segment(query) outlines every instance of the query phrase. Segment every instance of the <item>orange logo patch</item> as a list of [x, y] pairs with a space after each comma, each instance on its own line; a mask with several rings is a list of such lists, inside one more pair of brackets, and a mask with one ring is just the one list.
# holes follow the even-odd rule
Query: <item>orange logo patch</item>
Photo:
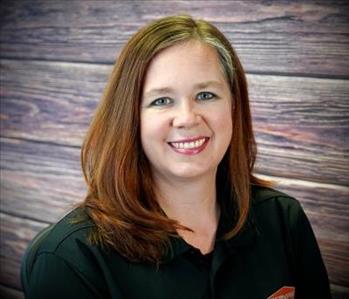
[[268, 299], [294, 299], [295, 297], [295, 288], [293, 287], [284, 286], [267, 298]]

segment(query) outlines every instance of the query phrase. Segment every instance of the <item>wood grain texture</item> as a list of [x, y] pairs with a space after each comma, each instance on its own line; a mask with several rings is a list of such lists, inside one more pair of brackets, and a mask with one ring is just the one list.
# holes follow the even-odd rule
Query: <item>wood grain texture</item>
[[304, 74], [320, 76], [348, 76], [349, 67], [348, 54], [349, 36], [348, 19], [349, 3], [344, 1], [263, 1], [60, 1], [6, 1], [0, 16], [2, 20], [1, 29], [0, 49], [3, 57], [9, 58], [112, 63], [126, 40], [144, 24], [159, 17], [181, 13], [187, 13], [199, 18], [203, 18], [214, 23], [228, 38], [236, 48], [248, 72], [258, 72]]
[[299, 200], [307, 215], [319, 244], [332, 283], [349, 287], [349, 237], [348, 233], [349, 229], [349, 204], [348, 200], [349, 194], [349, 187], [334, 185], [322, 184], [306, 182], [299, 180], [259, 175], [260, 178], [274, 182], [275, 188], [288, 194]]
[[323, 79], [248, 75], [251, 104], [256, 138], [259, 148], [259, 152], [256, 171], [267, 174], [306, 180], [336, 184], [349, 185], [349, 85], [347, 80], [335, 80]]
[[23, 292], [1, 285], [0, 286], [0, 297], [3, 299], [24, 299], [24, 295]]
[[112, 66], [100, 66], [85, 64], [55, 63], [30, 62], [26, 61], [5, 61], [1, 66], [2, 77], [1, 96], [1, 122], [3, 130], [2, 135], [20, 138], [26, 138], [39, 141], [48, 141], [61, 144], [80, 146], [85, 133], [95, 108], [102, 94]]
[[348, 299], [349, 297], [349, 288], [347, 287], [340, 286], [338, 285], [333, 285], [332, 283], [331, 287], [331, 291], [332, 299]]
[[39, 143], [34, 143], [21, 140], [11, 139], [1, 140], [2, 156], [0, 163], [2, 175], [1, 185], [2, 211], [19, 216], [27, 218], [32, 218], [40, 221], [53, 222], [66, 213], [73, 205], [82, 200], [86, 193], [86, 189], [82, 174], [80, 167], [79, 149]]
[[13, 287], [17, 289], [21, 289], [20, 278], [20, 266], [22, 257], [28, 244], [33, 237], [48, 224], [11, 216], [0, 212], [1, 224], [1, 233], [2, 237], [0, 239], [0, 261], [1, 265], [0, 272], [0, 284], [2, 284]]
[[[349, 185], [349, 137], [347, 133], [349, 129], [349, 85], [346, 80], [338, 80], [257, 75], [248, 75], [250, 85], [251, 101], [254, 118], [254, 124], [259, 149], [259, 153], [256, 170], [261, 173], [321, 182], [345, 185]], [[3, 73], [1, 92], [1, 123], [3, 136], [27, 139], [79, 147], [107, 81], [112, 66], [105, 66], [44, 62], [1, 60], [1, 69]]]

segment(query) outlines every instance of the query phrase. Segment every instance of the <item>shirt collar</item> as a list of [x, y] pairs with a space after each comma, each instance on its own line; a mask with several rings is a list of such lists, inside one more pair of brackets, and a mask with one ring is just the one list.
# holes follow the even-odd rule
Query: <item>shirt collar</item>
[[170, 239], [170, 246], [169, 246], [167, 251], [164, 255], [162, 261], [162, 263], [168, 263], [170, 262], [178, 256], [182, 255], [183, 254], [187, 251], [192, 248], [189, 244], [184, 241], [181, 237], [177, 236], [171, 236]]
[[233, 209], [233, 200], [225, 203], [225, 211], [222, 211], [217, 231], [217, 242], [221, 242], [226, 245], [229, 251], [235, 251], [239, 249], [239, 248], [252, 246], [256, 240], [257, 234], [257, 229], [255, 223], [255, 218], [253, 209], [251, 204], [246, 222], [238, 234], [228, 239], [224, 238], [225, 234], [233, 229], [234, 224]]
[[[233, 204], [232, 200], [229, 204], [228, 200], [225, 205], [221, 205], [221, 213], [218, 225], [216, 236], [216, 242], [215, 246], [218, 247], [223, 246], [227, 248], [230, 253], [236, 252], [238, 250], [242, 248], [248, 247], [253, 245], [256, 240], [257, 236], [257, 229], [255, 223], [255, 218], [253, 208], [250, 208], [247, 220], [245, 224], [238, 234], [233, 237], [229, 239], [225, 239], [224, 235], [232, 229], [234, 224], [233, 209]], [[170, 244], [169, 248], [167, 252], [163, 258], [163, 263], [167, 263], [171, 261], [180, 255], [193, 248], [193, 247], [184, 241], [180, 236], [174, 236], [170, 238]]]

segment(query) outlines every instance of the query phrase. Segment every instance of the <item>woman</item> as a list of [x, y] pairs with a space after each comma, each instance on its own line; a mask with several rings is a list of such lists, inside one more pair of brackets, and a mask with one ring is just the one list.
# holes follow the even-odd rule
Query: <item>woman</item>
[[326, 271], [310, 225], [298, 201], [272, 189], [252, 174], [256, 154], [245, 75], [237, 55], [224, 35], [210, 23], [187, 16], [175, 16], [161, 19], [144, 27], [131, 38], [122, 51], [113, 71], [82, 148], [82, 166], [89, 189], [84, 202], [53, 227], [38, 251], [30, 279], [28, 298], [281, 298], [330, 298], [329, 287]]

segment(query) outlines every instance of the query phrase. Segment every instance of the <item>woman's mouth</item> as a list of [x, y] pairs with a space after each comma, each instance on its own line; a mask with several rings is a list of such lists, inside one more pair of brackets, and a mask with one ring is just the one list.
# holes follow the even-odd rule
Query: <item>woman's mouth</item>
[[200, 137], [199, 138], [195, 138], [195, 139], [191, 138], [184, 140], [169, 142], [168, 143], [174, 151], [181, 154], [190, 155], [194, 155], [199, 153], [204, 150], [209, 140], [209, 137]]

